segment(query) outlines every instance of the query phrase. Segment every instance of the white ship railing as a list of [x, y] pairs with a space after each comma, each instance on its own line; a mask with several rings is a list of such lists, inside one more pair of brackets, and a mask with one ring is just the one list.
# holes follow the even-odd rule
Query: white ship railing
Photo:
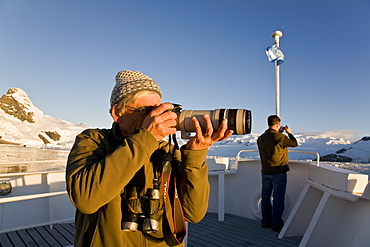
[[42, 160], [38, 161], [27, 161], [11, 162], [4, 162], [0, 163], [0, 165], [7, 165], [11, 164], [9, 165], [20, 164], [25, 164], [42, 163], [52, 163], [61, 162], [65, 162], [65, 160]]
[[5, 203], [15, 202], [22, 201], [30, 200], [35, 199], [52, 197], [56, 196], [67, 195], [67, 191], [62, 191], [58, 192], [42, 193], [36, 194], [20, 196], [16, 196], [7, 198], [0, 198], [0, 204]]
[[[236, 169], [230, 169], [229, 165], [226, 165], [226, 169], [224, 170], [219, 170], [215, 171], [209, 170], [209, 173], [208, 171], [209, 176], [217, 176], [218, 193], [217, 195], [218, 199], [217, 201], [218, 207], [217, 211], [218, 215], [218, 219], [219, 221], [223, 221], [224, 220], [225, 208], [225, 175], [235, 174], [237, 172], [238, 166], [239, 161], [241, 161], [240, 154], [244, 152], [258, 152], [258, 150], [242, 150], [238, 152], [236, 159]], [[319, 166], [319, 162], [320, 158], [318, 152], [298, 151], [289, 150], [289, 152], [294, 152], [311, 154], [315, 154], [317, 158], [316, 162], [316, 166]]]
[[[305, 151], [295, 150], [288, 150], [288, 152], [301, 153], [312, 154], [316, 155], [316, 166], [320, 166], [319, 161], [320, 161], [320, 157], [318, 153], [316, 152]], [[237, 162], [240, 161], [240, 154], [244, 152], [258, 152], [258, 150], [240, 150], [237, 155]]]
[[[13, 188], [11, 193], [4, 196], [0, 196], [0, 233], [44, 225], [50, 225], [51, 229], [53, 224], [62, 222], [73, 221], [75, 208], [70, 202], [65, 189], [65, 171], [43, 171], [41, 172], [7, 173], [0, 174], [0, 182], [7, 182], [11, 184]], [[28, 214], [18, 211], [21, 209], [33, 211]], [[34, 187], [36, 190], [30, 190], [26, 187]], [[59, 160], [47, 162], [61, 162]], [[29, 162], [16, 162], [19, 163], [31, 163]], [[45, 210], [50, 212], [45, 215]], [[36, 161], [33, 163], [38, 163], [41, 161]], [[34, 205], [40, 205], [40, 207]], [[40, 214], [40, 217], [36, 216]]]

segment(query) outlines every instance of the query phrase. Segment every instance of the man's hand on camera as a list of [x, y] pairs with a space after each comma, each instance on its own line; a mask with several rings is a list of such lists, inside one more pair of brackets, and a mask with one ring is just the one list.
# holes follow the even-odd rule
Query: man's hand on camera
[[292, 133], [291, 130], [287, 124], [285, 127], [285, 131], [287, 134], [291, 134]]
[[147, 129], [156, 139], [158, 141], [171, 134], [176, 133], [176, 124], [177, 114], [169, 110], [173, 109], [173, 105], [169, 103], [162, 103], [162, 104], [154, 108], [143, 121], [142, 127]]
[[291, 134], [291, 130], [288, 125], [284, 125], [286, 126], [281, 126], [279, 130], [280, 133], [283, 133], [284, 131], [288, 134]]
[[223, 119], [219, 128], [217, 132], [213, 132], [212, 122], [211, 121], [210, 117], [206, 114], [205, 113], [204, 118], [204, 119], [206, 123], [206, 131], [204, 134], [198, 120], [194, 117], [192, 119], [193, 124], [195, 128], [195, 132], [196, 134], [194, 137], [190, 138], [186, 145], [186, 149], [191, 150], [201, 150], [206, 149], [213, 145], [216, 142], [224, 140], [228, 138], [232, 135], [233, 131], [234, 130], [227, 130], [227, 119]]

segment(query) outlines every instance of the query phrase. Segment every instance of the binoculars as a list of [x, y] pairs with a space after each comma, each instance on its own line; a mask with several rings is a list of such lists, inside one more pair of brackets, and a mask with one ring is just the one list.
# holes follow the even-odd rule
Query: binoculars
[[125, 215], [122, 225], [122, 230], [127, 231], [137, 231], [141, 223], [142, 231], [147, 232], [151, 232], [155, 233], [159, 230], [158, 213], [160, 206], [160, 191], [157, 189], [148, 189], [145, 195], [140, 198], [138, 196], [137, 189], [134, 185], [130, 190], [128, 196], [126, 196], [126, 200], [128, 208]]

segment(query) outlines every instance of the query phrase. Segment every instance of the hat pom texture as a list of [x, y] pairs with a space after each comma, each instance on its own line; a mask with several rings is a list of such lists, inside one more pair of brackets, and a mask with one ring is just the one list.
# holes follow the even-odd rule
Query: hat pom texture
[[111, 107], [115, 104], [119, 103], [121, 100], [129, 95], [134, 94], [140, 91], [152, 91], [158, 93], [162, 97], [161, 89], [158, 84], [149, 77], [138, 71], [133, 71], [125, 70], [117, 73], [116, 78], [116, 83], [111, 95], [110, 103]]

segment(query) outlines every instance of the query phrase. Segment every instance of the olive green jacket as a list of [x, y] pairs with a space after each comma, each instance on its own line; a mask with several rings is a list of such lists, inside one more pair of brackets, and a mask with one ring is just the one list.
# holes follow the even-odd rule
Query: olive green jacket
[[[75, 224], [76, 228], [74, 247], [89, 246], [120, 247], [127, 246], [168, 246], [165, 241], [162, 227], [163, 209], [163, 202], [161, 202], [159, 216], [160, 230], [156, 233], [147, 234], [140, 231], [122, 231], [122, 223], [128, 205], [123, 197], [126, 185], [140, 187], [140, 196], [143, 196], [148, 188], [153, 188], [153, 166], [151, 158], [154, 151], [161, 149], [169, 150], [169, 142], [162, 141], [158, 142], [146, 129], [140, 129], [130, 137], [123, 138], [119, 133], [117, 124], [113, 124], [112, 129], [89, 129], [78, 135], [68, 157], [66, 172], [67, 189], [71, 201], [76, 208]], [[186, 221], [192, 223], [199, 222], [204, 216], [208, 207], [209, 189], [207, 166], [205, 162], [207, 150], [193, 151], [182, 149], [176, 150], [175, 158], [181, 162], [181, 176], [179, 184], [179, 194], [182, 204]]]
[[257, 140], [258, 147], [262, 166], [262, 174], [276, 174], [283, 173], [289, 171], [288, 163], [289, 163], [288, 151], [288, 147], [297, 147], [298, 143], [295, 138], [292, 134], [288, 134], [289, 137], [275, 130], [271, 129], [267, 129]]

